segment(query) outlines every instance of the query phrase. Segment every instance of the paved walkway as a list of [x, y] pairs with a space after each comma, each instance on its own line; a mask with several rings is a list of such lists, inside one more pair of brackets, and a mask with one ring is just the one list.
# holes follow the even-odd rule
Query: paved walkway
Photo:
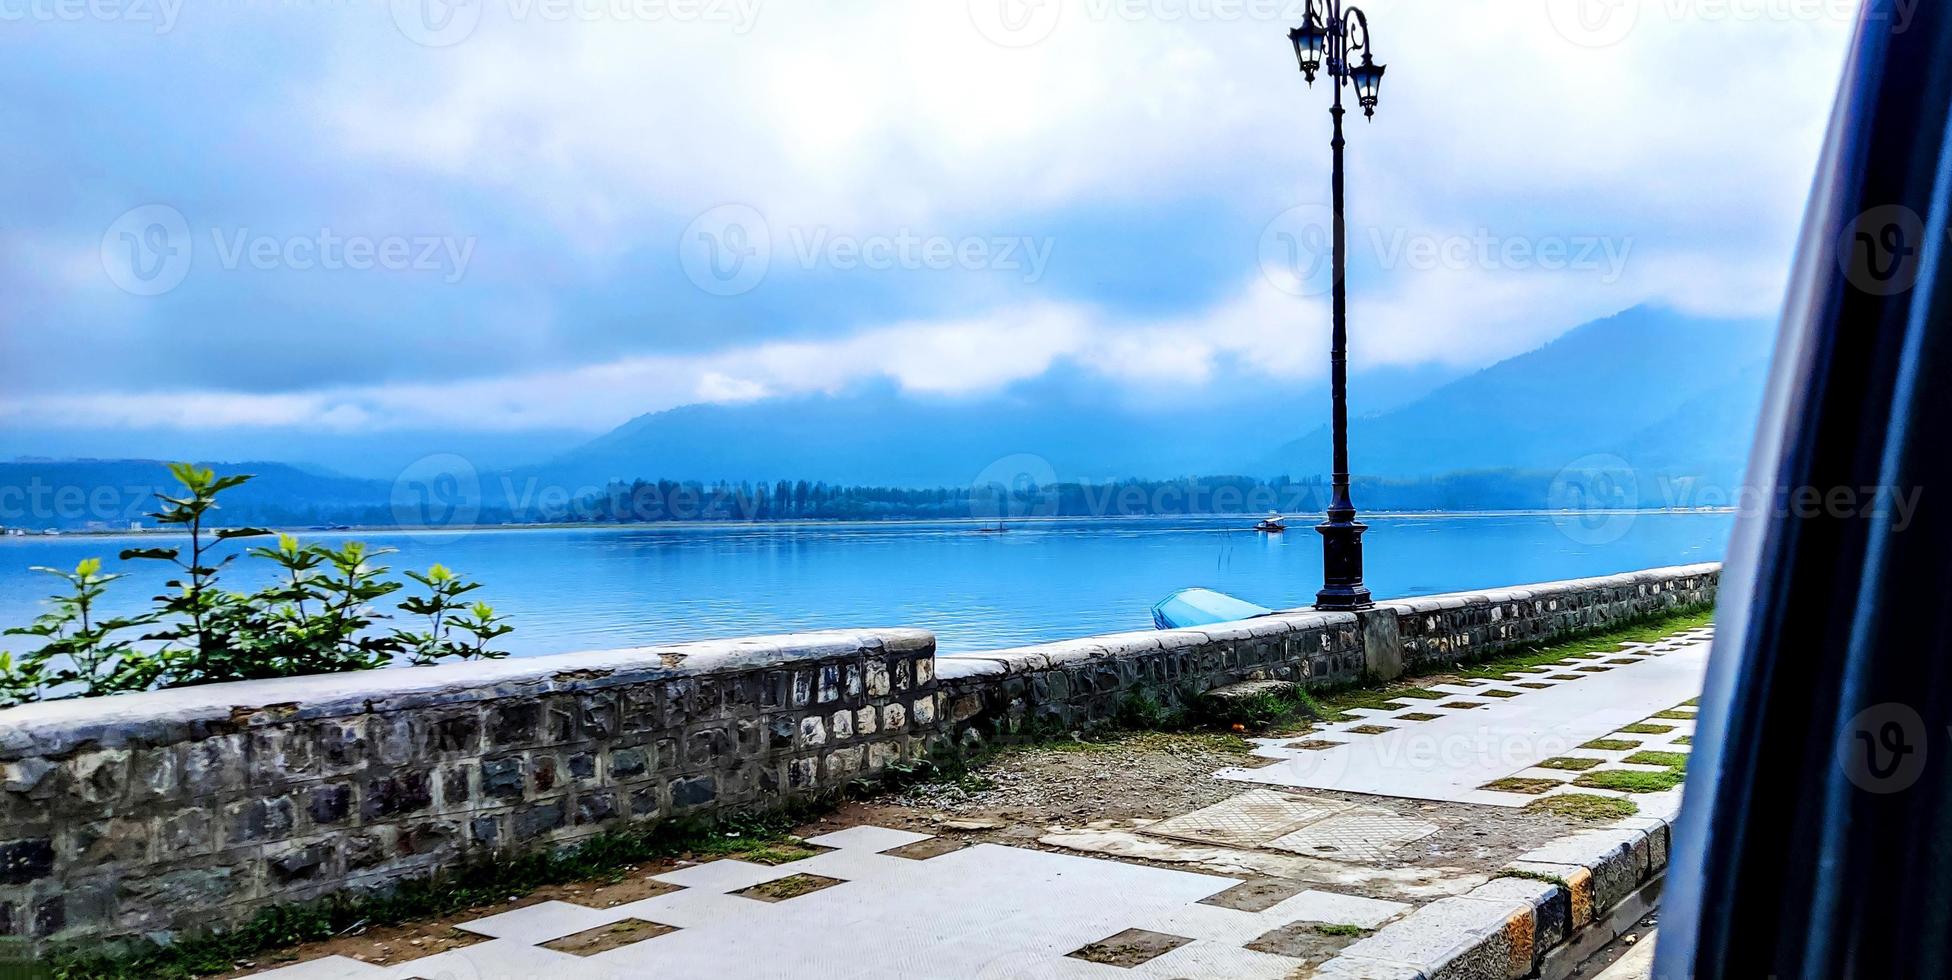
[[[1326, 888], [1268, 894], [1262, 881], [985, 843], [973, 845], [911, 832], [862, 825], [809, 840], [825, 853], [774, 866], [722, 859], [653, 876], [668, 892], [601, 910], [556, 900], [458, 925], [482, 943], [384, 968], [338, 956], [258, 974], [258, 980], [565, 980], [679, 977], [1037, 980], [1064, 978], [1289, 978], [1316, 964], [1294, 939], [1375, 929], [1410, 912], [1414, 905]], [[1702, 629], [1623, 651], [1576, 656], [1558, 664], [1483, 682], [1435, 689], [1441, 698], [1409, 701], [1298, 738], [1261, 740], [1256, 754], [1278, 761], [1266, 768], [1225, 770], [1220, 778], [1264, 784], [1213, 806], [1155, 822], [1128, 837], [1210, 846], [1231, 854], [1279, 852], [1366, 873], [1333, 877], [1352, 891], [1393, 867], [1391, 853], [1439, 831], [1416, 812], [1294, 792], [1297, 787], [1511, 808], [1557, 792], [1628, 796], [1611, 786], [1638, 773], [1671, 781], [1694, 728], [1686, 701], [1698, 693], [1712, 629]], [[1632, 794], [1645, 815], [1678, 808], [1679, 788]]]
[[[919, 859], [881, 853], [928, 839], [928, 835], [870, 827], [857, 827], [809, 840], [836, 850], [774, 867], [724, 859], [656, 876], [678, 889], [650, 899], [603, 910], [554, 901], [459, 925], [493, 940], [391, 968], [334, 957], [260, 974], [259, 980], [587, 980], [630, 977], [849, 978], [884, 980], [899, 978], [1164, 978], [1185, 977], [1286, 978], [1303, 964], [1294, 958], [1251, 950], [1246, 945], [1298, 922], [1373, 928], [1409, 909], [1406, 904], [1307, 890], [1256, 912], [1209, 903], [1242, 883], [1238, 879], [984, 844]], [[587, 956], [547, 948], [631, 923], [655, 923], [659, 928], [629, 927], [638, 940]], [[1132, 959], [1152, 954], [1129, 968], [1090, 961], [1087, 954]], [[784, 882], [790, 887], [754, 892], [754, 887]]]
[[[1671, 740], [1692, 736], [1693, 718], [1649, 719], [1661, 712], [1693, 713], [1681, 704], [1700, 693], [1713, 631], [1709, 626], [1648, 644], [1631, 644], [1617, 652], [1579, 654], [1554, 664], [1492, 679], [1430, 687], [1442, 698], [1404, 698], [1388, 710], [1357, 709], [1357, 720], [1336, 723], [1299, 738], [1259, 739], [1256, 755], [1280, 761], [1268, 767], [1223, 770], [1221, 778], [1266, 785], [1343, 791], [1381, 796], [1514, 807], [1527, 805], [1542, 794], [1584, 793], [1624, 795], [1616, 791], [1573, 785], [1589, 769], [1657, 772], [1661, 767], [1624, 764], [1623, 760], [1642, 750], [1687, 751]], [[1665, 732], [1620, 736], [1637, 743], [1631, 750], [1611, 751], [1584, 747], [1623, 728], [1651, 722]], [[1540, 769], [1539, 763], [1570, 758], [1594, 760], [1588, 769]], [[1677, 794], [1653, 802], [1657, 811], [1678, 805]]]

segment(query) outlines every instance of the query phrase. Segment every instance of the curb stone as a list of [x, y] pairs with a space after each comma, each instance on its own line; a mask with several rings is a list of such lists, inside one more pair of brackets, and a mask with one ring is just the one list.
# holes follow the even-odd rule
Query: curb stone
[[1561, 837], [1519, 857], [1503, 870], [1510, 876], [1497, 878], [1461, 895], [1433, 902], [1347, 948], [1318, 968], [1312, 976], [1321, 980], [1516, 980], [1536, 976], [1549, 957], [1588, 926], [1605, 920], [1610, 910], [1665, 873], [1671, 832], [1667, 819], [1633, 816], [1605, 828]]

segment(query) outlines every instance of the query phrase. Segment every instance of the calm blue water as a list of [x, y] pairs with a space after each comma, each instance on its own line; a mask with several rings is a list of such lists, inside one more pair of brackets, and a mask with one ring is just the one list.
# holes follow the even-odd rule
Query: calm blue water
[[[747, 634], [839, 627], [910, 626], [935, 630], [944, 651], [982, 650], [1115, 631], [1150, 628], [1149, 605], [1179, 587], [1206, 586], [1275, 608], [1308, 604], [1320, 582], [1320, 537], [1306, 526], [1276, 537], [1253, 533], [1253, 518], [1157, 518], [1020, 523], [1001, 534], [981, 534], [968, 523], [668, 527], [310, 535], [321, 542], [353, 537], [400, 550], [388, 560], [395, 569], [441, 562], [488, 584], [481, 593], [519, 628], [502, 645], [520, 656]], [[1368, 517], [1367, 579], [1378, 598], [1530, 583], [1721, 558], [1734, 519], [1730, 514], [1641, 514], [1603, 534], [1561, 528], [1550, 515]], [[0, 628], [27, 624], [55, 580], [26, 571], [33, 564], [69, 568], [84, 557], [103, 556], [110, 569], [132, 573], [114, 586], [125, 609], [143, 604], [166, 577], [155, 563], [117, 563], [113, 556], [124, 547], [161, 544], [156, 534], [121, 537], [0, 538]], [[9, 638], [0, 647], [25, 647], [24, 638]], [[241, 573], [232, 588], [258, 584]]]

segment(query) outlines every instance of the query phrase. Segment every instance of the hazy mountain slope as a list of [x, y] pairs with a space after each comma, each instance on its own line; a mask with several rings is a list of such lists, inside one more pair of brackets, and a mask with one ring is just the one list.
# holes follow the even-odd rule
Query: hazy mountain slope
[[[1743, 457], [1749, 441], [1754, 412], [1741, 393], [1751, 383], [1758, 399], [1761, 379], [1744, 374], [1766, 357], [1775, 335], [1772, 321], [1697, 318], [1655, 308], [1641, 307], [1579, 327], [1544, 346], [1453, 382], [1400, 409], [1351, 421], [1352, 461], [1356, 473], [1396, 477], [1421, 476], [1466, 470], [1513, 469], [1555, 471], [1589, 454], [1632, 450], [1678, 464]], [[1255, 471], [1313, 475], [1329, 469], [1330, 441], [1324, 426], [1262, 458]], [[1718, 417], [1696, 423], [1684, 410], [1693, 400], [1722, 392]]]

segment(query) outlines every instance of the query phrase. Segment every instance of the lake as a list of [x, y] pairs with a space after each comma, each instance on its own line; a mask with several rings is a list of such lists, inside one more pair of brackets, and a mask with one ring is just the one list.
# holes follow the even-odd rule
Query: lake
[[[740, 635], [828, 628], [908, 626], [934, 630], [944, 652], [977, 651], [1151, 626], [1149, 605], [1176, 589], [1202, 585], [1274, 608], [1309, 604], [1321, 578], [1320, 536], [1304, 523], [1282, 536], [1254, 533], [1254, 518], [1183, 517], [1030, 521], [990, 534], [968, 522], [659, 526], [302, 535], [324, 543], [352, 537], [399, 550], [387, 560], [395, 570], [439, 562], [487, 584], [480, 593], [518, 628], [499, 645], [520, 656]], [[1580, 515], [1522, 514], [1367, 517], [1367, 581], [1378, 599], [1529, 583], [1721, 559], [1735, 517], [1726, 512]], [[168, 577], [158, 564], [115, 562], [121, 548], [159, 545], [167, 535], [0, 538], [0, 628], [27, 624], [57, 580], [27, 571], [33, 564], [66, 568], [93, 555], [130, 577], [113, 585], [116, 610], [138, 608]], [[233, 589], [258, 585], [253, 560], [237, 565]], [[29, 637], [0, 641], [0, 649], [26, 647]]]

